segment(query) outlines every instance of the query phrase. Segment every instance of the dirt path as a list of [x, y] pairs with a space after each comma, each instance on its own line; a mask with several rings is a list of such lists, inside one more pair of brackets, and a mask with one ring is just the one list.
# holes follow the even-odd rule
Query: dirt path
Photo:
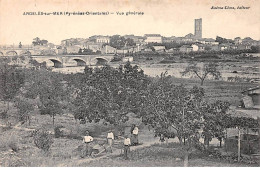
[[[64, 163], [56, 165], [58, 166], [56, 167], [71, 167], [78, 166], [84, 163], [88, 163], [92, 161], [96, 161], [101, 159], [108, 158], [113, 156], [117, 156], [123, 154], [123, 149], [119, 149], [113, 148], [113, 153], [107, 153], [104, 155], [99, 157], [89, 158], [75, 158], [71, 160], [71, 162]], [[155, 138], [155, 139], [148, 142], [146, 142], [141, 145], [135, 146], [131, 146], [130, 149], [132, 151], [143, 148], [150, 146], [153, 144], [159, 143], [158, 142], [158, 138]]]
[[[117, 156], [123, 154], [123, 149], [113, 148], [113, 153], [106, 153], [103, 155], [98, 157], [88, 158], [84, 158], [84, 159], [77, 157], [73, 158], [69, 161], [65, 163], [58, 164], [55, 166], [60, 167], [65, 167], [78, 166], [81, 164], [106, 158], [113, 156]], [[150, 137], [148, 142], [147, 139], [141, 139], [141, 142], [143, 142], [143, 144], [136, 146], [131, 146], [131, 151], [142, 148], [147, 147], [153, 144], [158, 143], [158, 138], [151, 138]], [[21, 130], [31, 132], [29, 131], [34, 131], [35, 129], [23, 127], [18, 127], [22, 125], [19, 123], [17, 124], [11, 127], [11, 128], [17, 130]], [[0, 124], [0, 127], [9, 127], [6, 125]], [[118, 140], [114, 142], [122, 142], [122, 140]], [[14, 131], [13, 131], [11, 135], [10, 135], [11, 137]], [[48, 131], [51, 133], [54, 133], [50, 131]]]
[[[22, 125], [19, 123], [14, 126], [12, 126], [9, 128], [13, 129], [27, 131], [34, 131], [35, 129], [23, 127], [18, 127]], [[10, 127], [9, 126], [1, 124], [0, 123], [0, 127], [5, 127], [8, 128], [6, 127]], [[51, 134], [53, 134], [55, 133], [51, 131], [47, 131]]]

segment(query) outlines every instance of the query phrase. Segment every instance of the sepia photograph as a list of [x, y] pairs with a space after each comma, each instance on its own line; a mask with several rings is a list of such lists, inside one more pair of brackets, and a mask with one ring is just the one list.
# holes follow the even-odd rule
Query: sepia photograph
[[260, 0], [254, 0], [0, 0], [0, 167], [89, 167], [157, 167], [260, 167], [260, 161]]

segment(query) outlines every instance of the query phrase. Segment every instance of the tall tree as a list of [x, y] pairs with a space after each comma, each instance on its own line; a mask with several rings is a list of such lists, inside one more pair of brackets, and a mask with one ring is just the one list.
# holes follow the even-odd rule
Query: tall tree
[[200, 111], [200, 107], [202, 104], [202, 98], [204, 94], [203, 89], [195, 86], [191, 89], [186, 89], [183, 85], [175, 86], [172, 82], [171, 77], [163, 75], [162, 74], [160, 79], [149, 86], [147, 91], [143, 95], [143, 103], [142, 118], [145, 123], [150, 125], [154, 127], [164, 128], [166, 129], [171, 128], [175, 129], [177, 138], [178, 137], [181, 144], [185, 141], [183, 140], [189, 138], [196, 133], [199, 128], [200, 128], [202, 115]]
[[183, 145], [183, 141], [185, 146], [183, 146], [185, 154], [184, 165], [187, 166], [188, 162], [188, 158], [190, 150], [198, 141], [198, 139], [196, 135], [201, 127], [202, 123], [202, 119], [201, 108], [203, 104], [202, 100], [204, 95], [203, 89], [195, 86], [191, 89], [186, 89], [183, 85], [175, 86], [172, 82], [171, 77], [164, 74], [162, 74], [159, 80], [151, 84], [143, 95], [142, 116], [142, 121], [147, 124], [151, 125], [153, 127], [167, 130], [171, 128], [175, 129], [176, 133], [181, 145]]
[[22, 100], [18, 98], [18, 99], [15, 100], [15, 105], [18, 110], [18, 119], [21, 123], [22, 121], [22, 124], [28, 121], [28, 122], [30, 126], [30, 119], [31, 121], [30, 116], [31, 118], [30, 113], [32, 110], [33, 112], [33, 105], [28, 101], [24, 99]]
[[182, 73], [181, 71], [182, 76], [189, 75], [194, 75], [200, 79], [201, 83], [202, 86], [206, 78], [210, 75], [216, 79], [217, 80], [221, 77], [221, 73], [219, 72], [216, 64], [214, 63], [208, 63], [204, 64], [202, 68], [198, 66], [197, 67], [197, 63], [190, 63], [185, 69]]
[[0, 99], [6, 102], [7, 100], [7, 107], [9, 110], [9, 104], [10, 100], [14, 98], [14, 96], [18, 93], [19, 89], [23, 86], [25, 78], [25, 75], [23, 71], [19, 70], [14, 66], [9, 65], [6, 63], [0, 63]]
[[217, 101], [216, 102], [207, 104], [205, 103], [204, 107], [202, 108], [203, 118], [204, 119], [203, 124], [203, 128], [204, 144], [206, 147], [209, 146], [209, 142], [215, 137], [220, 141], [220, 147], [225, 136], [225, 131], [228, 126], [228, 121], [227, 121], [229, 117], [228, 112], [230, 104], [229, 102]]
[[73, 86], [78, 89], [74, 102], [76, 107], [75, 116], [76, 119], [82, 119], [87, 118], [90, 122], [93, 121], [98, 122], [101, 118], [112, 124], [117, 125], [128, 120], [127, 115], [130, 111], [135, 112], [140, 108], [139, 101], [140, 97], [139, 93], [141, 89], [145, 88], [147, 85], [149, 80], [143, 73], [143, 71], [138, 70], [137, 66], [132, 67], [129, 63], [124, 66], [121, 66], [118, 70], [107, 66], [100, 68], [93, 69], [86, 67], [85, 72], [82, 76], [81, 81], [78, 85]]
[[62, 113], [62, 103], [65, 98], [66, 94], [64, 91], [65, 91], [63, 84], [63, 77], [60, 73], [56, 73], [49, 71], [45, 69], [42, 69], [38, 70], [28, 70], [26, 77], [27, 82], [25, 88], [25, 97], [36, 99], [38, 96], [41, 102], [40, 108], [41, 114], [48, 114], [52, 117], [53, 123], [54, 126], [54, 120], [56, 115]]

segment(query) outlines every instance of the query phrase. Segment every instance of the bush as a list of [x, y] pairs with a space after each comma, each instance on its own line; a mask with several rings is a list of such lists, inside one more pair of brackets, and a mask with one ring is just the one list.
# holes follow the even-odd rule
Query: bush
[[35, 145], [40, 149], [41, 149], [45, 152], [48, 152], [50, 148], [53, 143], [53, 139], [49, 132], [47, 130], [43, 129], [40, 129], [33, 131], [33, 137]]
[[19, 148], [18, 147], [16, 142], [12, 141], [10, 141], [10, 144], [9, 142], [8, 147], [14, 151], [15, 152], [17, 152]]
[[58, 126], [54, 128], [54, 134], [55, 138], [58, 138], [63, 136], [64, 135], [62, 131], [61, 132], [61, 128], [65, 128], [62, 126]]
[[7, 111], [1, 111], [0, 113], [0, 117], [1, 119], [5, 119], [8, 118]]

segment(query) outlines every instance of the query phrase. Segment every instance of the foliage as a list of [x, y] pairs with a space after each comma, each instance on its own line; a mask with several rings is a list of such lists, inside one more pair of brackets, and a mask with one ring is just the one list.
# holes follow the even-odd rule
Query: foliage
[[45, 45], [49, 42], [48, 41], [43, 39], [42, 41], [39, 37], [37, 37], [32, 40], [35, 40], [31, 43], [35, 46], [38, 45], [42, 45], [40, 46]]
[[39, 69], [47, 69], [47, 67], [46, 62], [40, 63], [33, 59], [30, 59], [29, 62], [34, 68]]
[[22, 44], [23, 43], [19, 42], [19, 48], [22, 48]]
[[227, 128], [244, 128], [242, 129], [252, 128], [252, 130], [257, 131], [257, 130], [255, 129], [260, 127], [259, 121], [255, 119], [250, 117], [238, 116], [230, 114], [229, 115], [229, 116], [226, 121], [227, 123]]
[[219, 36], [216, 37], [216, 42], [219, 42], [219, 44], [228, 43], [233, 43], [234, 45], [234, 41], [229, 39], [223, 38]]
[[157, 128], [161, 128], [166, 130], [171, 127], [175, 129], [177, 133], [176, 135], [182, 144], [184, 138], [191, 139], [200, 127], [201, 123], [201, 116], [200, 107], [202, 103], [202, 98], [204, 95], [203, 89], [195, 86], [191, 89], [186, 89], [183, 85], [175, 86], [170, 79], [170, 76], [166, 76], [165, 74], [162, 74], [159, 80], [151, 84], [148, 88], [143, 95], [143, 103], [142, 107], [143, 109], [141, 113], [142, 119], [143, 122]]
[[25, 121], [30, 120], [30, 118], [29, 111], [30, 113], [33, 109], [33, 105], [31, 104], [27, 101], [25, 100], [26, 99], [22, 100], [19, 99], [15, 101], [15, 105], [18, 110], [18, 120], [24, 123]]
[[227, 120], [229, 116], [227, 113], [228, 110], [230, 105], [228, 102], [216, 101], [216, 102], [208, 104], [206, 102], [202, 110], [204, 122], [203, 120], [203, 129], [204, 143], [205, 145], [209, 145], [209, 143], [213, 137], [217, 137], [220, 142], [220, 145], [225, 136], [225, 132], [228, 123]]
[[75, 99], [73, 102], [75, 106], [75, 119], [86, 119], [91, 122], [93, 121], [97, 122], [101, 119], [104, 119], [108, 122], [112, 124], [119, 124], [120, 122], [124, 122], [128, 120], [126, 114], [131, 111], [136, 113], [140, 108], [140, 91], [145, 89], [149, 81], [147, 77], [144, 74], [142, 70], [139, 70], [137, 66], [132, 66], [129, 62], [127, 64], [117, 69], [115, 69], [109, 66], [105, 66], [101, 68], [92, 69], [88, 67], [85, 68], [85, 74], [78, 74], [79, 79], [70, 80], [69, 86], [74, 86], [77, 90], [73, 90], [77, 93]]
[[66, 99], [66, 91], [65, 93], [66, 87], [65, 89], [62, 79], [63, 81], [63, 77], [60, 73], [56, 73], [43, 69], [39, 70], [27, 70], [26, 75], [26, 80], [25, 93], [25, 97], [26, 97], [34, 99], [38, 97], [39, 97], [40, 101], [41, 101], [42, 105], [40, 105], [40, 110], [41, 114], [49, 114], [53, 119], [53, 125], [54, 123], [55, 115], [60, 114], [63, 112], [61, 103]]
[[41, 50], [40, 56], [41, 55], [56, 55], [56, 54], [55, 50], [51, 49], [45, 49]]
[[10, 142], [9, 140], [8, 147], [14, 151], [14, 152], [18, 152], [19, 148], [17, 145], [17, 142], [16, 142], [12, 140]]
[[0, 119], [4, 119], [8, 118], [8, 115], [6, 110], [2, 110], [1, 112], [0, 110]]
[[43, 150], [45, 152], [49, 151], [50, 148], [53, 143], [53, 139], [49, 132], [43, 128], [41, 129], [40, 129], [33, 131], [33, 135], [34, 143], [38, 148]]
[[25, 76], [24, 72], [18, 69], [14, 66], [11, 66], [5, 63], [0, 63], [0, 99], [7, 101], [10, 101], [17, 93], [24, 83]]
[[110, 39], [110, 41], [109, 45], [115, 48], [119, 49], [125, 46], [134, 46], [135, 44], [133, 40], [133, 39], [128, 38], [126, 39], [122, 36], [118, 35], [113, 35]]
[[254, 53], [259, 53], [260, 51], [260, 46], [251, 46], [251, 52]]
[[209, 75], [213, 76], [215, 79], [219, 79], [221, 77], [221, 73], [219, 72], [217, 68], [217, 64], [213, 63], [208, 63], [203, 65], [203, 68], [202, 68], [198, 66], [197, 67], [197, 63], [190, 63], [185, 69], [182, 73], [181, 71], [182, 76], [189, 74], [195, 75], [197, 77], [201, 80], [201, 85], [203, 85], [204, 81], [207, 77]]
[[62, 131], [60, 129], [64, 127], [62, 126], [57, 126], [54, 128], [54, 132], [55, 138], [58, 138], [63, 136], [63, 135]]

